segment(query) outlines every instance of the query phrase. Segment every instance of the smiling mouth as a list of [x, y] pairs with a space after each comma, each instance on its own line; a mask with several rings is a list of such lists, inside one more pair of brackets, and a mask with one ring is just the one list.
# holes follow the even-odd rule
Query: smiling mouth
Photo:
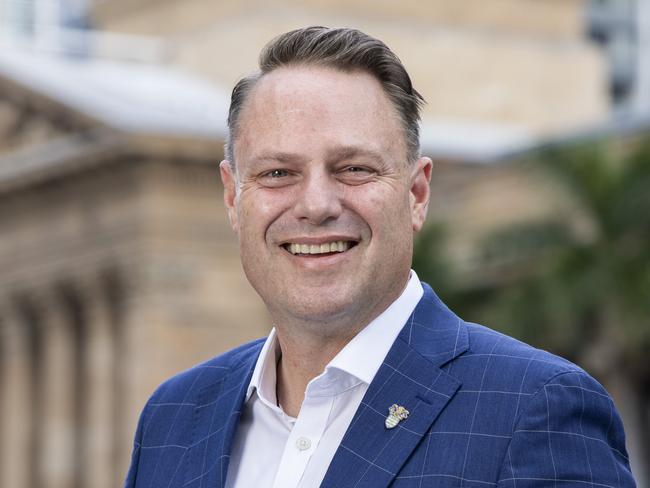
[[282, 246], [285, 250], [293, 255], [303, 256], [308, 255], [327, 255], [344, 252], [357, 245], [357, 241], [333, 241], [328, 243], [316, 244], [284, 243]]

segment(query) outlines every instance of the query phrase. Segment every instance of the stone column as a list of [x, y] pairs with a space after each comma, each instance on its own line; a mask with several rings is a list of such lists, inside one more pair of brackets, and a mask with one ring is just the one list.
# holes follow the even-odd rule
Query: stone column
[[149, 333], [151, 325], [150, 316], [141, 313], [146, 308], [139, 302], [143, 299], [141, 291], [142, 287], [135, 262], [130, 265], [124, 264], [124, 274], [114, 274], [109, 288], [114, 316], [113, 322], [115, 334], [115, 384], [116, 400], [115, 404], [116, 446], [114, 459], [115, 481], [114, 486], [121, 486], [128, 469], [133, 446], [133, 437], [139, 415], [153, 387], [147, 377], [151, 372], [151, 363], [146, 346], [151, 339]]
[[126, 330], [127, 304], [127, 282], [117, 269], [106, 275], [105, 285], [110, 305], [111, 317], [113, 372], [113, 425], [115, 426], [112, 450], [111, 467], [113, 474], [113, 486], [121, 486], [125, 478], [126, 472], [130, 459], [133, 432], [127, 427], [128, 409], [127, 398], [128, 394], [127, 380], [131, 373], [131, 347]]
[[9, 312], [0, 317], [0, 327], [2, 331], [2, 373], [0, 397], [1, 449], [2, 459], [0, 465], [0, 486], [16, 488], [29, 488], [30, 483], [31, 457], [31, 406], [31, 363], [28, 330], [26, 324], [17, 316], [11, 313], [11, 307], [1, 307]]
[[85, 478], [83, 486], [91, 488], [110, 488], [115, 487], [112, 463], [115, 433], [113, 406], [114, 406], [113, 389], [114, 381], [113, 338], [112, 315], [108, 298], [102, 284], [90, 283], [86, 288], [85, 340], [85, 369], [83, 389], [86, 400], [86, 416], [84, 428], [84, 443], [83, 462]]
[[64, 295], [54, 292], [42, 299], [40, 316], [43, 341], [42, 396], [44, 404], [42, 408], [43, 422], [42, 443], [43, 455], [39, 470], [40, 486], [51, 488], [69, 488], [73, 486], [75, 474], [74, 443], [75, 421], [75, 370], [74, 337], [71, 316]]

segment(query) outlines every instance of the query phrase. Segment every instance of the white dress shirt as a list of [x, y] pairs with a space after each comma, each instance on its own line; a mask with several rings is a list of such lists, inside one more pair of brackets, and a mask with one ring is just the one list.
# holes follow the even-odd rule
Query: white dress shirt
[[411, 271], [410, 279], [400, 297], [358, 334], [332, 359], [323, 372], [308, 383], [298, 418], [289, 417], [277, 404], [276, 391], [276, 366], [281, 353], [274, 328], [263, 346], [252, 376], [241, 417], [234, 439], [225, 488], [312, 488], [320, 485], [335, 453], [362, 399], [393, 343], [422, 296], [424, 291], [415, 272]]

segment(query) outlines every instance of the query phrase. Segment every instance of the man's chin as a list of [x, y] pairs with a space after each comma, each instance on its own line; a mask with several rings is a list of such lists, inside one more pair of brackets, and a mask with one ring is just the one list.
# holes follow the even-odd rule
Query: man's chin
[[336, 296], [323, 290], [318, 296], [311, 296], [307, 293], [301, 294], [299, 292], [294, 294], [288, 298], [284, 305], [283, 311], [298, 321], [307, 323], [312, 322], [315, 324], [323, 324], [339, 322], [347, 317], [355, 317], [359, 313], [357, 301], [349, 293], [342, 296]]

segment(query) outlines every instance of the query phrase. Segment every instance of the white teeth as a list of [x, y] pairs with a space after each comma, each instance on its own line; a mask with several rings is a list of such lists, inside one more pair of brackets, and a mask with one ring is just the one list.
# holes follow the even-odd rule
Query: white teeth
[[290, 243], [285, 247], [293, 254], [320, 254], [334, 252], [343, 252], [348, 250], [351, 245], [350, 241], [332, 241], [334, 242], [319, 244], [311, 244], [313, 245], [306, 244]]

